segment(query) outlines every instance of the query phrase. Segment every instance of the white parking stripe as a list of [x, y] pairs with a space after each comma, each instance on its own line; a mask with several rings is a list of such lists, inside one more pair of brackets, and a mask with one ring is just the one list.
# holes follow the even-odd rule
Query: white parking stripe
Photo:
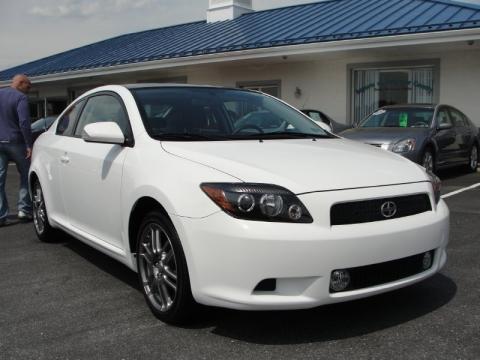
[[459, 190], [448, 193], [440, 197], [443, 199], [453, 196], [466, 191], [471, 190], [475, 188], [480, 187], [480, 183], [478, 183], [471, 186], [465, 188], [459, 189]]

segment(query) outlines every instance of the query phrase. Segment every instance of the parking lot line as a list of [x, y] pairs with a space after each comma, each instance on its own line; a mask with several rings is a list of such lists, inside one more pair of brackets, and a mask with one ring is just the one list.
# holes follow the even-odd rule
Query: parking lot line
[[440, 197], [443, 199], [453, 196], [466, 191], [471, 190], [475, 188], [480, 187], [480, 183], [478, 183], [473, 185], [472, 185], [468, 187], [457, 190], [443, 195]]

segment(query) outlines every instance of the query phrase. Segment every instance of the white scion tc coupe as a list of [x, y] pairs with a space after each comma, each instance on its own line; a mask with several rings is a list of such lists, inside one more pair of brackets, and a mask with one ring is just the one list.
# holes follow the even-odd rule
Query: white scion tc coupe
[[337, 137], [323, 130], [302, 113], [277, 99], [260, 93], [235, 89], [179, 85], [142, 84], [127, 86], [106, 86], [92, 90], [74, 101], [35, 143], [30, 174], [30, 183], [34, 206], [34, 225], [39, 238], [44, 241], [53, 240], [60, 229], [118, 260], [137, 272], [145, 298], [154, 315], [164, 321], [173, 323], [188, 320], [195, 303], [245, 310], [297, 309], [360, 298], [410, 285], [437, 273], [445, 263], [449, 229], [449, 211], [439, 194], [439, 180], [408, 160], [376, 148]]

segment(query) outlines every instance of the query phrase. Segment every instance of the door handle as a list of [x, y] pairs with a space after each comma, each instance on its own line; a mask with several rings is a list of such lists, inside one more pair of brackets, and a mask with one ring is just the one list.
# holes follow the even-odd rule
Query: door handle
[[68, 164], [70, 160], [68, 157], [69, 156], [64, 155], [63, 157], [62, 155], [60, 159], [61, 163], [66, 164]]

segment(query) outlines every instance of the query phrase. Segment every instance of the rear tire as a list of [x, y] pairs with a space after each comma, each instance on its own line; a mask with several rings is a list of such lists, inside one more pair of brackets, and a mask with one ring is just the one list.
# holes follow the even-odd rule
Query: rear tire
[[435, 159], [435, 157], [433, 151], [429, 148], [427, 148], [424, 152], [422, 156], [422, 161], [421, 165], [428, 171], [426, 172], [432, 173], [432, 174], [436, 172]]
[[58, 237], [58, 230], [52, 228], [49, 222], [42, 188], [38, 179], [34, 181], [32, 188], [33, 221], [36, 234], [39, 240], [43, 242], [53, 242], [57, 241]]
[[469, 161], [467, 168], [469, 172], [475, 172], [477, 171], [478, 163], [478, 157], [479, 149], [477, 144], [474, 144], [470, 152]]
[[186, 259], [178, 236], [173, 225], [167, 217], [158, 211], [152, 211], [145, 216], [137, 234], [137, 268], [140, 285], [149, 308], [158, 319], [171, 324], [183, 324], [191, 321], [191, 316], [196, 304], [192, 296]]

